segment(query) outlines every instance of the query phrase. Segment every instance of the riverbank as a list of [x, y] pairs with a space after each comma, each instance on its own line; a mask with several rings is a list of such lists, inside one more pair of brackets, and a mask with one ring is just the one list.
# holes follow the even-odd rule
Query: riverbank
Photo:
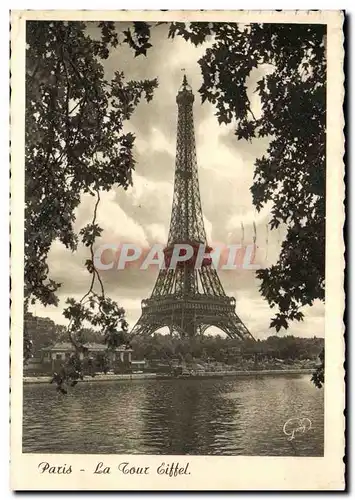
[[[217, 378], [236, 377], [256, 375], [274, 375], [297, 374], [309, 374], [313, 373], [313, 369], [286, 369], [282, 370], [252, 370], [248, 371], [242, 370], [237, 371], [215, 372], [203, 372], [190, 375], [181, 375], [177, 377], [153, 373], [114, 374], [99, 374], [94, 377], [88, 376], [84, 376], [84, 379], [80, 382], [97, 382], [104, 381], [127, 380], [154, 379], [171, 379], [175, 378], [186, 379], [194, 379]], [[52, 380], [52, 376], [23, 376], [23, 384], [48, 383]]]
[[190, 379], [216, 378], [237, 377], [256, 375], [274, 375], [297, 374], [308, 374], [313, 373], [314, 370], [310, 369], [290, 369], [278, 370], [266, 369], [264, 370], [248, 370], [250, 371], [242, 370], [225, 371], [211, 372], [199, 372], [191, 374], [184, 374], [176, 376], [162, 375], [157, 375], [156, 379], [165, 379], [169, 378]]

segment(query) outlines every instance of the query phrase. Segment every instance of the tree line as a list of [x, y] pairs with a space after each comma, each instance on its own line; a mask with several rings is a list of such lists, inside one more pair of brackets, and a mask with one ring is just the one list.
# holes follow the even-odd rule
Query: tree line
[[193, 338], [181, 338], [157, 333], [151, 336], [133, 338], [131, 342], [135, 358], [153, 360], [153, 359], [170, 360], [174, 358], [182, 359], [187, 362], [194, 360], [223, 362], [229, 364], [237, 363], [240, 357], [248, 358], [256, 356], [283, 360], [310, 359], [317, 359], [324, 345], [324, 339], [315, 337], [311, 338], [300, 338], [292, 336], [271, 336], [266, 339], [255, 342], [249, 339], [243, 340], [225, 338], [219, 335], [211, 335], [197, 336]]
[[[324, 339], [319, 337], [305, 338], [295, 337], [291, 335], [285, 336], [274, 335], [256, 342], [250, 339], [243, 340], [227, 338], [217, 335], [205, 335], [192, 338], [181, 338], [177, 336], [164, 335], [158, 332], [150, 336], [137, 336], [132, 338], [130, 342], [133, 352], [134, 359], [161, 360], [170, 360], [177, 358], [188, 362], [194, 360], [224, 362], [230, 364], [235, 363], [241, 357], [251, 357], [256, 354], [260, 357], [272, 358], [283, 360], [295, 360], [316, 359], [320, 354], [324, 346]], [[65, 327], [56, 324], [47, 318], [37, 317], [30, 328], [33, 342], [33, 349], [35, 356], [40, 356], [42, 347], [47, 347], [56, 343], [68, 341]], [[90, 328], [83, 328], [79, 334], [80, 341], [84, 344], [89, 343], [104, 343], [103, 334]]]

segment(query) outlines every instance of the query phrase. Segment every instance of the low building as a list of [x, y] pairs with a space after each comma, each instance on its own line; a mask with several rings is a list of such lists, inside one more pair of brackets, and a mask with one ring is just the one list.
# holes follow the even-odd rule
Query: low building
[[43, 372], [43, 367], [42, 358], [40, 357], [34, 357], [30, 358], [25, 362], [23, 367], [25, 374], [35, 374], [39, 373], [39, 374]]
[[137, 373], [144, 372], [147, 367], [147, 365], [146, 360], [133, 360], [132, 359], [131, 364], [132, 373]]
[[[89, 371], [105, 371], [112, 370], [115, 372], [127, 372], [131, 370], [132, 352], [134, 351], [129, 347], [124, 345], [116, 348], [108, 350], [106, 344], [92, 343], [87, 343], [83, 345], [86, 351], [78, 353], [79, 358], [83, 363], [84, 367]], [[70, 342], [57, 343], [52, 346], [43, 348], [41, 361], [44, 372], [53, 372], [60, 368], [76, 351], [75, 347]]]

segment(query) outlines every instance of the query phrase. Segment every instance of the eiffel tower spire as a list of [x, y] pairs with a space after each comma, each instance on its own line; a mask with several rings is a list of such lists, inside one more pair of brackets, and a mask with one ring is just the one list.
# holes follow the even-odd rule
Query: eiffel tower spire
[[[216, 326], [233, 338], [254, 338], [235, 312], [235, 298], [226, 296], [216, 270], [211, 266], [211, 259], [206, 257], [198, 269], [188, 261], [182, 262], [174, 268], [161, 269], [150, 298], [142, 301], [142, 315], [130, 334], [151, 334], [156, 330], [165, 326], [169, 327], [171, 333], [177, 332], [182, 336], [192, 336], [203, 333], [209, 326]], [[174, 191], [170, 227], [167, 245], [164, 252], [168, 264], [176, 244], [187, 244], [197, 250], [200, 244], [206, 245], [205, 252], [208, 256], [212, 249], [208, 247], [201, 204], [198, 175], [193, 116], [194, 96], [185, 74], [176, 98], [178, 109], [177, 140]]]
[[183, 82], [176, 99], [178, 106], [177, 144], [176, 153], [175, 180], [173, 202], [168, 244], [179, 243], [183, 241], [206, 243], [206, 237], [201, 206], [200, 197], [196, 156], [195, 137], [193, 119], [193, 106], [194, 98], [191, 87], [188, 85], [186, 75], [184, 75]]

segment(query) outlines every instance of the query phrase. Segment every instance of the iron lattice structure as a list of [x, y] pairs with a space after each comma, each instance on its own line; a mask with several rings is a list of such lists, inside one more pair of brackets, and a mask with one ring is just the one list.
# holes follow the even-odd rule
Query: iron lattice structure
[[[254, 338], [235, 312], [236, 298], [226, 296], [216, 270], [211, 265], [210, 259], [204, 259], [199, 270], [189, 262], [182, 262], [173, 269], [161, 269], [150, 297], [142, 301], [142, 313], [130, 335], [149, 335], [163, 327], [168, 327], [171, 334], [176, 333], [191, 337], [203, 333], [210, 326], [218, 327], [232, 338]], [[175, 244], [188, 243], [195, 249], [201, 244], [206, 245], [206, 252], [212, 250], [207, 243], [200, 197], [196, 153], [193, 114], [194, 95], [185, 75], [176, 99], [178, 107], [177, 142], [174, 190], [170, 228], [167, 246], [164, 252], [166, 256], [171, 254]]]

